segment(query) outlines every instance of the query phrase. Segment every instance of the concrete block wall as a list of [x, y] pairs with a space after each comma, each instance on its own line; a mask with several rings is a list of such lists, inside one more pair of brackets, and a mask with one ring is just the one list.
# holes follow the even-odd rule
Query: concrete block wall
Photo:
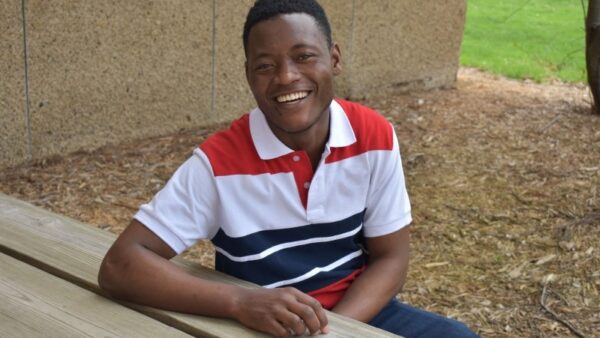
[[16, 163], [26, 158], [30, 152], [29, 146], [26, 109], [24, 60], [23, 51], [22, 13], [20, 2], [0, 0], [0, 165]]
[[[133, 0], [127, 1], [105, 0], [0, 0], [0, 168], [17, 164], [28, 160], [168, 133], [233, 119], [252, 108], [254, 102], [246, 83], [243, 67], [244, 61], [241, 38], [244, 18], [254, 0], [188, 0], [166, 1]], [[343, 56], [343, 75], [336, 79], [337, 96], [358, 99], [391, 91], [452, 86], [455, 81], [467, 0], [428, 1], [410, 0], [321, 0], [332, 24], [334, 40], [339, 43]]]

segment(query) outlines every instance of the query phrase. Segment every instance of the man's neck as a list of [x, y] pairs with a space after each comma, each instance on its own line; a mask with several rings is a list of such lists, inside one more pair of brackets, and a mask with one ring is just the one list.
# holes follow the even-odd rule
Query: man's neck
[[326, 143], [329, 138], [330, 128], [330, 112], [328, 107], [328, 109], [321, 118], [326, 119], [326, 123], [321, 124], [317, 123], [310, 128], [304, 131], [292, 134], [288, 133], [279, 133], [274, 130], [276, 137], [289, 148], [298, 151], [305, 151], [309, 157], [314, 171], [316, 171], [318, 165], [321, 159]]

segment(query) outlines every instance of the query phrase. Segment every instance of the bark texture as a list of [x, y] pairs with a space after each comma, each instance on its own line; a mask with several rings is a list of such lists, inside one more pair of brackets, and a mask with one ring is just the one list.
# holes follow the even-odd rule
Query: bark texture
[[585, 22], [586, 34], [586, 63], [588, 82], [592, 93], [593, 99], [592, 109], [595, 114], [600, 114], [598, 107], [600, 103], [600, 0], [588, 0], [588, 10]]

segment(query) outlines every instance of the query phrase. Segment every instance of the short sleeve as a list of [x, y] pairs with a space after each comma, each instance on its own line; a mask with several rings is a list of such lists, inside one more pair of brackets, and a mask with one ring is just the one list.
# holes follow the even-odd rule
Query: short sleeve
[[149, 203], [142, 205], [134, 217], [169, 245], [175, 252], [180, 253], [201, 239], [211, 239], [218, 230], [216, 223], [216, 213], [218, 201], [214, 178], [210, 164], [207, 157], [200, 149], [196, 149], [191, 157], [179, 167], [167, 183], [153, 198]]
[[407, 225], [412, 221], [411, 212], [411, 208], [406, 187], [398, 141], [393, 127], [390, 125], [393, 142], [393, 147], [391, 151], [387, 150], [377, 151], [372, 152], [369, 159], [371, 166], [371, 180], [366, 203], [366, 210], [364, 222], [364, 233], [366, 237], [373, 237], [382, 236], [396, 231]]

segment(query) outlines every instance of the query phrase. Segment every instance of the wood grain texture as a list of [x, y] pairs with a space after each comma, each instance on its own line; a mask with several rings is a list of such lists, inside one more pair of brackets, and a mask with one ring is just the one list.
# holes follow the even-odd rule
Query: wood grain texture
[[4, 254], [0, 254], [0, 292], [3, 296], [0, 305], [0, 337], [34, 337], [38, 336], [49, 337], [190, 337], [185, 333], [107, 299]]
[[[91, 291], [102, 294], [97, 283], [97, 274], [102, 259], [116, 237], [112, 234], [57, 214], [52, 213], [19, 200], [0, 194], [0, 251]], [[126, 305], [190, 334], [205, 337], [267, 337], [263, 334], [247, 329], [235, 321], [223, 319], [198, 316], [161, 310], [128, 303]], [[365, 337], [398, 337], [389, 333], [333, 313], [329, 312], [330, 332], [327, 336], [332, 337], [360, 338]], [[176, 257], [175, 262], [189, 272], [202, 278], [249, 287], [258, 287], [252, 284], [180, 259]]]

